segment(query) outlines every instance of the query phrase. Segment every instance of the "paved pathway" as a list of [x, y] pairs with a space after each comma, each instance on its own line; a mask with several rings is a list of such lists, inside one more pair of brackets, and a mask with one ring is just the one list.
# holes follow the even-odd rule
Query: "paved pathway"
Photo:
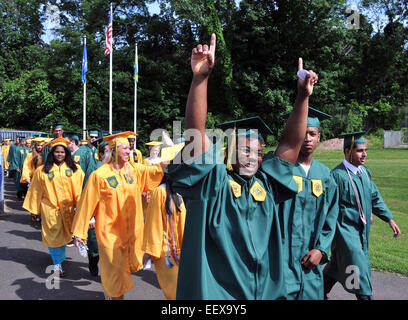
[[[31, 223], [30, 214], [22, 208], [22, 201], [18, 201], [14, 191], [14, 185], [10, 179], [5, 178], [5, 214], [0, 216], [0, 300], [104, 300], [104, 294], [100, 281], [100, 277], [92, 277], [88, 270], [87, 259], [80, 256], [77, 247], [67, 247], [65, 267], [68, 277], [60, 279], [59, 284], [47, 279], [53, 274], [46, 268], [52, 264], [48, 249], [41, 244], [41, 232], [39, 223]], [[396, 300], [401, 299], [408, 300], [408, 278], [388, 273], [373, 272], [373, 283], [374, 295], [377, 300]], [[124, 295], [126, 300], [163, 300], [163, 295], [159, 287], [153, 267], [151, 271], [140, 271], [132, 275], [134, 288]], [[328, 297], [332, 300], [355, 300], [354, 296], [344, 291], [340, 285], [336, 284]]]

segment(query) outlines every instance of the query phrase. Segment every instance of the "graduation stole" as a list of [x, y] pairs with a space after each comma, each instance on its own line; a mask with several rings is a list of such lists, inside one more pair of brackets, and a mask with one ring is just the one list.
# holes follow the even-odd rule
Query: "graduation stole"
[[353, 181], [350, 174], [349, 170], [346, 166], [346, 170], [348, 174], [349, 178], [350, 181], [354, 192], [360, 215], [360, 218], [365, 226], [366, 222], [367, 224], [366, 219], [364, 213], [362, 209], [362, 208], [358, 194]]
[[[170, 258], [171, 254], [169, 242], [169, 219], [170, 221], [170, 225], [172, 237], [172, 247], [174, 258], [179, 263], [180, 259], [176, 249], [174, 232], [175, 226], [174, 207], [174, 203], [172, 198], [170, 201], [171, 214], [170, 215], [166, 213], [166, 242], [167, 250], [165, 254], [165, 258], [166, 266], [170, 268], [170, 267], [174, 266]], [[177, 195], [180, 199], [180, 195], [177, 194]]]

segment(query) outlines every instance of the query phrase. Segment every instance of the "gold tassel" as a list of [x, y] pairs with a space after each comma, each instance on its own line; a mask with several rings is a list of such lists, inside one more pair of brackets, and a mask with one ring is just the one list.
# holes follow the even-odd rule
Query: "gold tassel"
[[117, 149], [117, 141], [115, 137], [115, 163], [118, 164], [118, 160]]
[[231, 162], [233, 154], [235, 148], [236, 140], [236, 128], [234, 128], [233, 135], [232, 139], [231, 144], [228, 150], [228, 155], [227, 160], [226, 167], [228, 171], [232, 171], [233, 170]]
[[352, 152], [354, 144], [354, 136], [352, 136], [352, 139], [351, 146], [350, 146], [348, 155], [347, 155], [349, 163], [352, 163]]

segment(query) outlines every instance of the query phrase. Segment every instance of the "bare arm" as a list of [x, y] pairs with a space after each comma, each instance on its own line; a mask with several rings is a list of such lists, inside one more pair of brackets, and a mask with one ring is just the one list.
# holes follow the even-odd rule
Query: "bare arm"
[[[307, 126], [308, 109], [309, 101], [309, 97], [312, 93], [314, 84], [318, 81], [318, 76], [310, 69], [304, 80], [299, 78], [297, 86], [298, 90], [293, 110], [288, 120], [284, 129], [278, 146], [275, 152], [276, 156], [292, 163], [296, 162], [302, 143], [304, 139]], [[299, 58], [298, 65], [298, 70], [303, 69], [303, 63], [302, 58]]]
[[[195, 129], [194, 140], [186, 141], [186, 145], [192, 143], [200, 147], [199, 151], [204, 152], [209, 148], [210, 142], [205, 133], [207, 110], [207, 87], [209, 77], [214, 66], [215, 58], [216, 36], [212, 33], [210, 47], [200, 44], [192, 50], [191, 61], [191, 65], [193, 73], [193, 77], [188, 97], [186, 108], [185, 121], [186, 129]], [[195, 147], [194, 150], [198, 150]], [[196, 157], [198, 154], [194, 154]]]

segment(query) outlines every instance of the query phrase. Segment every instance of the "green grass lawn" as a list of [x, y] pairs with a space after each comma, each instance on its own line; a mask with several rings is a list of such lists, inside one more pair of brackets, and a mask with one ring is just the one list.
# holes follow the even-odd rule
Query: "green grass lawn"
[[[393, 234], [389, 225], [376, 217], [374, 217], [374, 223], [371, 228], [369, 248], [371, 267], [377, 270], [393, 272], [408, 276], [408, 171], [408, 150], [384, 149], [377, 145], [368, 146], [366, 166], [371, 170], [374, 180], [384, 200], [388, 206], [402, 232], [401, 236], [397, 239], [393, 238]], [[315, 158], [323, 163], [331, 169], [337, 166], [345, 158], [341, 150], [315, 150]]]

